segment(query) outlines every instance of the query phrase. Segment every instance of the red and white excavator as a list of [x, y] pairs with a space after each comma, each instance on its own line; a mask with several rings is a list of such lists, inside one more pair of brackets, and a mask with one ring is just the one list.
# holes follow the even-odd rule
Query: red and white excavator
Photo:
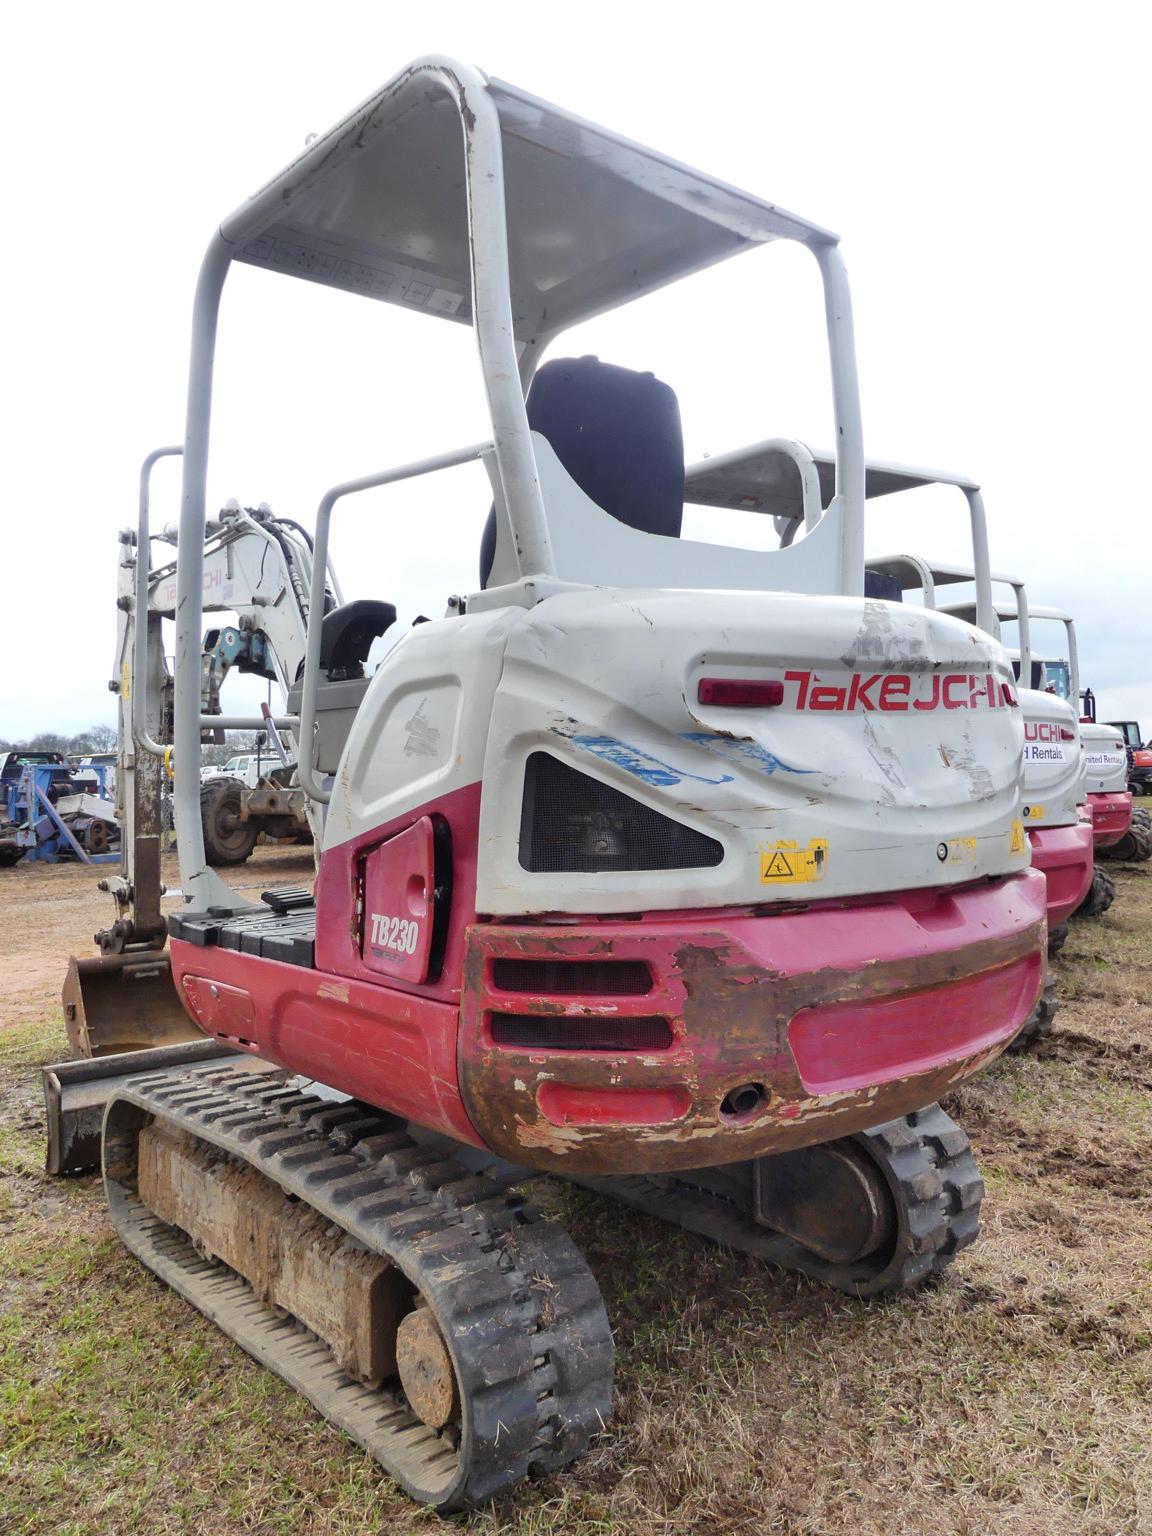
[[1071, 614], [1060, 608], [1030, 605], [1029, 620], [1031, 627], [1039, 620], [1052, 621], [1064, 627], [1066, 655], [1039, 657], [1033, 651], [1032, 662], [1038, 686], [1069, 701], [1077, 710], [1084, 753], [1086, 804], [1091, 820], [1095, 850], [1103, 858], [1142, 863], [1152, 856], [1152, 819], [1145, 808], [1134, 807], [1129, 781], [1128, 755], [1124, 733], [1116, 726], [1097, 722], [1093, 690], [1081, 687], [1075, 622]]
[[[1084, 801], [1084, 756], [1080, 747], [1076, 717], [1066, 695], [1031, 678], [1027, 599], [1023, 582], [991, 569], [986, 511], [980, 484], [966, 475], [869, 460], [865, 475], [865, 506], [878, 512], [881, 499], [937, 485], [957, 489], [965, 501], [972, 563], [939, 560], [908, 552], [866, 558], [865, 588], [872, 596], [902, 602], [914, 591], [926, 607], [954, 614], [999, 639], [1001, 623], [1019, 619], [1022, 643], [1029, 658], [1027, 671], [1017, 673], [1038, 686], [1018, 688], [1017, 695], [1024, 724], [1021, 814], [1031, 848], [1032, 863], [1045, 873], [1049, 953], [1056, 953], [1066, 939], [1068, 919], [1100, 887], [1110, 901], [1111, 877], [1093, 866], [1093, 837], [1079, 810]], [[753, 507], [771, 511], [786, 545], [802, 527], [813, 527], [835, 492], [835, 455], [803, 444], [776, 439], [710, 458], [688, 469], [687, 500], [717, 507]], [[1012, 1043], [1019, 1050], [1050, 1032], [1057, 1007], [1055, 981], [1049, 977], [1040, 1000]], [[972, 585], [975, 595], [962, 603], [941, 603], [941, 588]], [[992, 584], [1005, 582], [1015, 590], [1013, 605], [996, 602]]]
[[[1009, 660], [995, 637], [941, 613], [866, 597], [863, 546], [865, 471], [848, 287], [836, 238], [818, 226], [449, 59], [419, 59], [314, 143], [212, 233], [196, 294], [176, 578], [175, 799], [183, 906], [168, 922], [170, 965], [180, 1002], [218, 1057], [120, 1075], [103, 1121], [104, 1180], [117, 1228], [134, 1253], [374, 1454], [414, 1499], [457, 1509], [578, 1456], [611, 1415], [612, 1335], [593, 1273], [559, 1226], [541, 1218], [516, 1187], [534, 1173], [569, 1178], [861, 1297], [915, 1284], [938, 1272], [976, 1235], [982, 1184], [965, 1135], [934, 1100], [996, 1058], [1028, 1018], [1043, 987], [1046, 897], [1019, 814], [1024, 721]], [[474, 328], [491, 422], [488, 440], [334, 485], [316, 511], [309, 613], [322, 612], [330, 517], [352, 494], [383, 486], [480, 460], [492, 483], [475, 589], [400, 637], [350, 710], [324, 641], [341, 608], [309, 623], [295, 732], [302, 788], [326, 810], [316, 886], [243, 902], [205, 860], [199, 804], [202, 615], [205, 490], [217, 308], [234, 261]], [[681, 537], [685, 476], [677, 397], [650, 374], [545, 353], [567, 328], [725, 259], [784, 239], [810, 252], [823, 285], [835, 426], [834, 493], [780, 549], [737, 549]], [[801, 455], [789, 472], [810, 491], [813, 474]]]

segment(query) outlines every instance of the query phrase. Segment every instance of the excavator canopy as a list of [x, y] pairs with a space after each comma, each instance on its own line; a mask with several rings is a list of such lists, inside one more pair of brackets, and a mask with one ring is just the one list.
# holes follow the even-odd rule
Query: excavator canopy
[[[796, 458], [811, 458], [819, 483], [822, 507], [826, 507], [835, 492], [836, 455], [828, 451], [771, 440], [707, 458], [687, 468], [685, 480], [685, 500], [691, 504], [764, 513], [794, 522], [804, 516], [803, 482]], [[870, 499], [938, 483], [976, 490], [976, 483], [963, 476], [869, 460], [865, 467], [865, 498]]]
[[235, 259], [460, 322], [473, 322], [466, 159], [488, 147], [497, 176], [503, 171], [513, 323], [518, 342], [556, 332], [753, 246], [780, 237], [817, 245], [835, 242], [834, 234], [501, 82], [438, 59], [418, 61], [400, 73], [301, 154], [220, 227]]

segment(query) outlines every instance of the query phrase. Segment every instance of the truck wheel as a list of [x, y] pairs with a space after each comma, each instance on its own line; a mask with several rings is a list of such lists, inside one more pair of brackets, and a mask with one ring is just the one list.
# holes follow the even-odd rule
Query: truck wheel
[[200, 798], [206, 861], [210, 866], [225, 866], [243, 863], [251, 855], [259, 834], [259, 823], [241, 820], [243, 784], [237, 779], [220, 777], [202, 783]]

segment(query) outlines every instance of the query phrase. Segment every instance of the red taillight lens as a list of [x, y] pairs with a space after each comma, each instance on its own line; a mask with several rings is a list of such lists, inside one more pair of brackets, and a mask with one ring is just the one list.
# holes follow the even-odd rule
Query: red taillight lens
[[1065, 727], [1060, 727], [1060, 739], [1063, 741], [1076, 741], [1076, 735], [1073, 731], [1069, 730]]
[[778, 681], [716, 678], [705, 678], [700, 680], [698, 687], [698, 703], [718, 706], [760, 708], [777, 706], [783, 703], [784, 695], [783, 683]]

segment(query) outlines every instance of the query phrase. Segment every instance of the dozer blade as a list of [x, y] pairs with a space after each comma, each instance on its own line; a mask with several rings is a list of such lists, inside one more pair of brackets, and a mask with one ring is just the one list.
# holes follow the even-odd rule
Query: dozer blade
[[[201, 1035], [197, 1039], [153, 1049], [130, 1050], [116, 1055], [54, 1063], [40, 1068], [47, 1115], [47, 1143], [46, 1171], [51, 1175], [71, 1174], [100, 1166], [102, 1125], [106, 1106], [130, 1078], [173, 1068], [185, 1069], [234, 1062], [238, 1053]], [[267, 1066], [244, 1056], [244, 1065]]]
[[70, 1045], [78, 1057], [96, 1058], [202, 1040], [202, 1034], [184, 1012], [172, 980], [169, 957], [159, 950], [79, 959], [71, 957], [61, 997]]

